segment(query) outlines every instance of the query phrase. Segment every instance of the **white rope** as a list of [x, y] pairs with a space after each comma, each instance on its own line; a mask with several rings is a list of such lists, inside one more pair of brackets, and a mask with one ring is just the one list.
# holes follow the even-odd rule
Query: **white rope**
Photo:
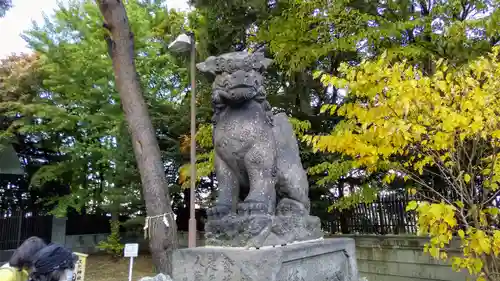
[[171, 212], [167, 212], [159, 215], [152, 216], [148, 216], [145, 218], [144, 231], [144, 237], [145, 239], [149, 239], [151, 237], [151, 233], [155, 226], [154, 221], [153, 219], [162, 218], [162, 221], [166, 228], [170, 227], [167, 216], [171, 214]]

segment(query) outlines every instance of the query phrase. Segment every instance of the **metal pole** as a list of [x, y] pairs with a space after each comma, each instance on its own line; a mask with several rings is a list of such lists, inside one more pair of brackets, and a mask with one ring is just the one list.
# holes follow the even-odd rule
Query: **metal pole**
[[129, 268], [129, 272], [128, 281], [132, 281], [133, 268], [134, 258], [133, 256], [130, 257]]
[[195, 206], [195, 199], [196, 177], [196, 132], [196, 92], [195, 65], [196, 53], [194, 33], [190, 33], [191, 45], [191, 106], [191, 123], [190, 127], [191, 131], [190, 158], [190, 169], [191, 167], [190, 176], [190, 214], [188, 234], [188, 248], [196, 247], [196, 229]]
[[17, 246], [15, 247], [19, 247], [21, 243], [22, 225], [23, 217], [23, 213], [22, 209], [19, 209], [18, 215], [19, 217], [18, 223], [17, 240]]

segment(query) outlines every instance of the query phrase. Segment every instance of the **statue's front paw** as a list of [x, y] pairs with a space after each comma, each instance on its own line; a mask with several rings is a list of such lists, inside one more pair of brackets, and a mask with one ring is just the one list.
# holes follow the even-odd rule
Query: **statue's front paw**
[[276, 215], [281, 216], [308, 216], [309, 214], [307, 207], [307, 206], [302, 203], [292, 199], [286, 198], [282, 198], [277, 205], [276, 211]]
[[231, 208], [230, 206], [222, 205], [217, 205], [208, 209], [207, 210], [207, 217], [210, 219], [219, 219], [227, 215], [231, 212]]

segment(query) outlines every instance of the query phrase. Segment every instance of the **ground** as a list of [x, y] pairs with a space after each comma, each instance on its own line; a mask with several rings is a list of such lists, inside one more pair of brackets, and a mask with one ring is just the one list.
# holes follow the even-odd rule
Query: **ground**
[[[129, 258], [119, 258], [116, 262], [112, 260], [110, 256], [104, 255], [89, 255], [86, 266], [85, 277], [84, 277], [86, 281], [124, 281], [128, 280]], [[153, 264], [149, 255], [141, 255], [134, 259], [133, 276], [132, 280], [136, 281], [143, 277], [153, 275]]]

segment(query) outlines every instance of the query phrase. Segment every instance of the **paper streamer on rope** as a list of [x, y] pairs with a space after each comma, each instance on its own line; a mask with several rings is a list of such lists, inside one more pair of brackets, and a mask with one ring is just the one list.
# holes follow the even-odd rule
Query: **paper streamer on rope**
[[148, 216], [145, 218], [144, 233], [144, 238], [148, 240], [151, 236], [151, 234], [155, 228], [156, 227], [158, 226], [158, 220], [155, 219], [161, 218], [163, 223], [167, 228], [170, 227], [167, 215], [170, 215], [170, 213], [164, 213], [164, 214], [153, 216]]

